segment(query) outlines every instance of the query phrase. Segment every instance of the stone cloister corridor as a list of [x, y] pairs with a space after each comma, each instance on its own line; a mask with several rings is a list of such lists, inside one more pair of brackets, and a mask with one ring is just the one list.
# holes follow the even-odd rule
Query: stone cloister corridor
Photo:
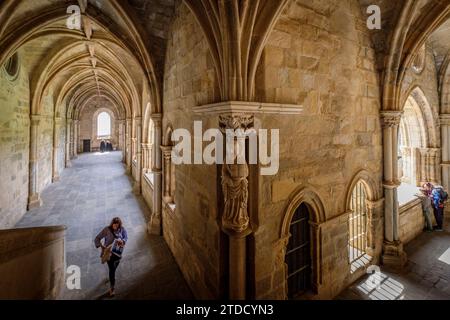
[[[96, 300], [107, 292], [118, 300], [282, 301], [371, 299], [388, 295], [390, 286], [402, 288], [401, 299], [450, 299], [450, 240], [449, 236], [450, 194], [450, 0], [6, 0], [0, 0], [0, 275], [0, 299]], [[93, 238], [116, 217], [122, 218], [129, 237], [114, 283], [118, 254], [102, 266]], [[126, 236], [118, 220], [103, 232], [117, 253]], [[373, 292], [363, 292], [373, 270], [382, 284]], [[82, 289], [73, 289], [79, 279]]]
[[81, 267], [81, 290], [64, 290], [59, 299], [98, 299], [103, 297], [107, 291], [107, 266], [100, 263], [100, 251], [94, 247], [94, 238], [116, 215], [122, 218], [130, 238], [127, 248], [127, 254], [122, 262], [118, 274], [118, 285], [121, 289], [115, 298], [123, 299], [171, 300], [176, 299], [190, 299], [192, 296], [166, 244], [160, 237], [148, 235], [146, 228], [149, 211], [146, 204], [132, 192], [132, 185], [121, 161], [120, 152], [102, 154], [98, 153], [82, 155], [73, 162], [73, 166], [63, 172], [60, 183], [52, 184], [42, 195], [44, 206], [29, 211], [15, 227], [19, 228], [58, 225], [67, 225], [66, 242], [66, 260], [67, 266], [75, 265]]

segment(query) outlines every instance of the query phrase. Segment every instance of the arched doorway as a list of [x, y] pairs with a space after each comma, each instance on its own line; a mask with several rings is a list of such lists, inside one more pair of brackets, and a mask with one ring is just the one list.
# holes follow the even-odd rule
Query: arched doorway
[[288, 299], [294, 299], [312, 290], [312, 251], [311, 228], [310, 224], [311, 218], [310, 210], [306, 204], [302, 203], [295, 212], [290, 225], [290, 236], [285, 257], [285, 262], [287, 266], [287, 273]]

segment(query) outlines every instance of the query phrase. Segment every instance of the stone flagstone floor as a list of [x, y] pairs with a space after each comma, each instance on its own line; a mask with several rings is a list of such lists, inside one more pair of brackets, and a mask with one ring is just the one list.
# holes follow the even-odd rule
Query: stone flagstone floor
[[93, 241], [98, 232], [110, 222], [113, 217], [120, 215], [128, 232], [129, 239], [124, 256], [117, 271], [116, 295], [115, 299], [148, 299], [153, 300], [192, 299], [192, 295], [168, 247], [162, 237], [149, 236], [146, 231], [148, 210], [142, 198], [135, 196], [132, 192], [131, 180], [125, 173], [120, 152], [102, 154], [98, 153], [80, 155], [78, 159], [72, 161], [73, 167], [63, 171], [60, 181], [49, 186], [42, 194], [43, 207], [28, 212], [16, 227], [26, 227], [60, 225], [66, 225], [68, 229], [66, 235], [66, 266], [77, 265], [82, 269], [81, 290], [63, 290], [60, 299], [103, 299], [109, 287], [107, 283], [107, 266], [100, 263], [99, 250], [95, 248]]
[[343, 292], [337, 299], [340, 300], [400, 300], [450, 300], [450, 225], [447, 221], [445, 232], [423, 233], [417, 238], [406, 245], [405, 250], [408, 256], [408, 262], [404, 271], [398, 274], [391, 273], [381, 269], [381, 275], [377, 278], [381, 281], [379, 286], [375, 286], [371, 280], [376, 278], [369, 279], [369, 276], [362, 279]]

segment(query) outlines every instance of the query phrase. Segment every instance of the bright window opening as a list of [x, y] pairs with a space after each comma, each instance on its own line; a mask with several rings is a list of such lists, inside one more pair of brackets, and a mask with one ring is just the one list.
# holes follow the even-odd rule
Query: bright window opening
[[99, 139], [101, 139], [110, 138], [111, 134], [111, 119], [110, 115], [106, 112], [103, 112], [99, 114], [97, 121], [97, 135]]

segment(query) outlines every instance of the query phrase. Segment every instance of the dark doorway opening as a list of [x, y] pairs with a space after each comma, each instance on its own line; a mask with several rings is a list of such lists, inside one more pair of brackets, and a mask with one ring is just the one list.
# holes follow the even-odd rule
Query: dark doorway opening
[[86, 153], [90, 153], [91, 151], [91, 140], [89, 139], [87, 140], [83, 140], [83, 152]]

